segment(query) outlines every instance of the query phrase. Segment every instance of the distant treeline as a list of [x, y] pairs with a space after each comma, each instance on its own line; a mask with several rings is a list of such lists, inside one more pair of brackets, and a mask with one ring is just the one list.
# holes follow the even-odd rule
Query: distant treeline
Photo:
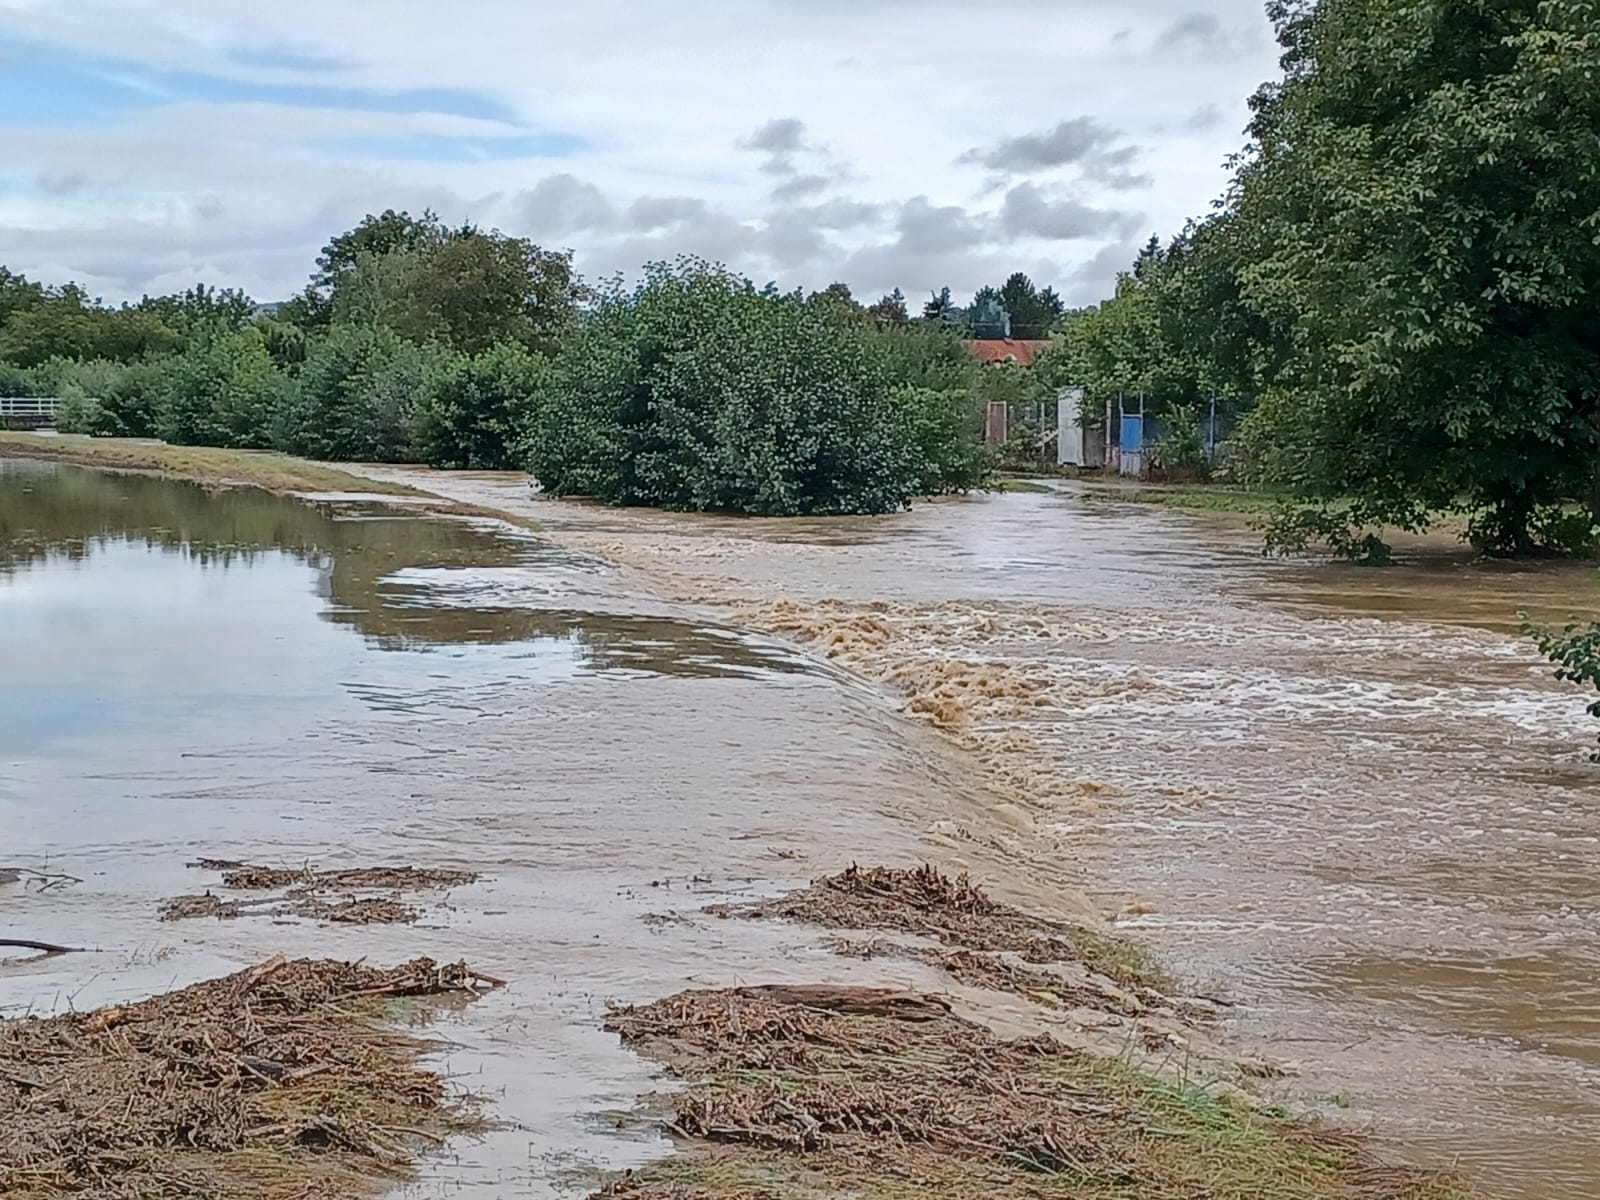
[[452, 468], [528, 468], [552, 492], [593, 496], [611, 503], [775, 514], [889, 511], [919, 495], [983, 487], [992, 471], [991, 455], [981, 443], [981, 404], [1005, 373], [984, 373], [962, 344], [969, 329], [955, 319], [911, 319], [899, 294], [863, 308], [841, 284], [807, 296], [760, 288], [723, 268], [694, 259], [648, 266], [636, 287], [588, 287], [576, 276], [571, 257], [504, 234], [389, 210], [330, 240], [304, 292], [268, 309], [239, 292], [204, 288], [116, 307], [101, 305], [76, 286], [48, 288], [0, 268], [0, 394], [57, 396], [63, 429], [99, 435], [162, 438], [173, 443], [275, 449], [326, 459], [421, 462]]

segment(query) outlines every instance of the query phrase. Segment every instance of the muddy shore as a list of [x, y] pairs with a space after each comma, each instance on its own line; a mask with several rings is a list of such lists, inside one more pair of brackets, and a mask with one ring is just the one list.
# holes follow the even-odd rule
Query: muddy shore
[[[1056, 885], [1047, 887], [1007, 875], [1016, 839], [1036, 840], [1042, 816], [1025, 772], [993, 770], [998, 758], [986, 757], [985, 733], [972, 727], [971, 709], [996, 689], [1007, 691], [1009, 683], [945, 673], [928, 687], [911, 678], [878, 677], [905, 698], [907, 713], [932, 727], [988, 772], [985, 782], [966, 801], [966, 814], [956, 811], [923, 825], [920, 841], [927, 856], [940, 858], [954, 868], [973, 868], [985, 882], [1030, 899], [1032, 908], [1053, 913], [1036, 919], [1067, 922], [1078, 932], [1072, 953], [1055, 955], [1078, 965], [1067, 977], [1049, 974], [1018, 951], [1015, 941], [1002, 938], [996, 944], [951, 943], [940, 938], [938, 930], [891, 923], [889, 928], [912, 936], [909, 941], [887, 940], [860, 911], [837, 919], [820, 919], [817, 911], [762, 911], [752, 915], [803, 920], [844, 931], [837, 935], [807, 935], [862, 979], [870, 980], [874, 973], [891, 964], [917, 964], [922, 995], [957, 994], [961, 1012], [952, 1016], [967, 1033], [941, 1027], [943, 1040], [969, 1045], [982, 1063], [1006, 1054], [983, 1041], [985, 1037], [1026, 1041], [1045, 1029], [1074, 1055], [1093, 1055], [1093, 1061], [1124, 1061], [1141, 1082], [1136, 1091], [1178, 1067], [1186, 1078], [1192, 1073], [1196, 1093], [1180, 1090], [1180, 1103], [1222, 1103], [1243, 1141], [1314, 1145], [1316, 1136], [1295, 1125], [1274, 1129], [1278, 1116], [1257, 1117], [1258, 1108], [1247, 1099], [1256, 1079], [1279, 1072], [1279, 1066], [1254, 1054], [1230, 1053], [1226, 1038], [1212, 1033], [1191, 1011], [1142, 1000], [1130, 989], [1147, 985], [1132, 977], [1084, 965], [1092, 960], [1102, 968], [1120, 955], [1119, 941], [1100, 932], [1091, 904]], [[773, 1137], [751, 1133], [759, 1128], [746, 1122], [739, 1137], [722, 1136], [727, 1120], [711, 1120], [698, 1127], [699, 1137], [689, 1139], [705, 1146], [657, 1176], [647, 1172], [610, 1186], [617, 1194], [706, 1196], [785, 1195], [785, 1189], [775, 1184], [751, 1191], [751, 1178], [775, 1170]], [[815, 995], [752, 996], [712, 990], [680, 1002], [671, 1020], [681, 1021], [698, 1006], [710, 1005], [739, 1023], [746, 1004], [756, 1005], [749, 1013], [787, 1028], [799, 1021], [798, 1040], [790, 1047], [798, 1074], [772, 1081], [784, 1095], [806, 1087], [806, 1072], [836, 1070], [809, 1059], [816, 1033], [817, 1011], [833, 1011]], [[857, 665], [850, 655], [881, 643], [885, 635], [873, 627], [871, 614], [849, 614], [849, 622], [825, 618], [829, 632], [824, 636], [802, 622], [809, 619], [804, 605], [787, 605], [782, 602], [752, 603], [749, 597], [734, 611], [740, 623], [789, 638], [849, 667]], [[1419, 1176], [1378, 1171], [1355, 1142], [1333, 1135], [1322, 1145], [1333, 1165], [1324, 1180], [1307, 1176], [1301, 1196], [1416, 1196], [1440, 1194], [1441, 1185]], [[847, 1157], [858, 1185], [871, 1177], [884, 1181], [917, 1176], [905, 1161], [868, 1162], [844, 1143], [871, 1124], [870, 1107], [839, 1120], [858, 1123], [855, 1135], [847, 1128], [810, 1127], [821, 1118], [803, 1103], [797, 1126], [812, 1131], [814, 1145], [800, 1145], [800, 1152], [821, 1154], [814, 1164], [802, 1162], [788, 1190], [812, 1187], [818, 1179], [807, 1172], [841, 1170]], [[1155, 1187], [1158, 1177], [1137, 1172], [1173, 1168], [1144, 1163], [1136, 1168], [1123, 1159], [1100, 1174], [1079, 1171], [1078, 1185], [1101, 1189], [1053, 1194], [1099, 1194], [1107, 1188], [1126, 1187], [1135, 1178], [1147, 1189]], [[881, 1067], [870, 1053], [860, 1082], [863, 1087], [926, 1086], [930, 1081], [897, 1076], [891, 1063], [889, 1075], [875, 1074]], [[985, 1143], [986, 1150], [976, 1158], [985, 1166], [962, 1184], [977, 1195], [996, 1184], [991, 1157], [996, 1144]], [[1120, 1077], [1115, 1083], [1077, 1080], [1073, 1087], [1103, 1086], [1108, 1093], [1117, 1092], [1117, 1113], [1132, 1113], [1138, 1106], [1129, 1101], [1129, 1079]], [[868, 1045], [883, 1048], [885, 1038], [899, 1045], [905, 1030], [880, 1025], [853, 1031]], [[640, 588], [660, 586], [660, 572], [618, 554], [623, 567], [637, 572]], [[737, 1073], [763, 1069], [743, 1060], [732, 1046], [722, 1066]], [[1270, 1159], [1264, 1162], [1234, 1164], [1229, 1170], [1282, 1172], [1283, 1162]], [[903, 1143], [919, 1140], [891, 1118], [880, 1134]], [[1032, 1130], [1045, 1136], [1041, 1145], [1071, 1152], [1058, 1129]], [[618, 1016], [615, 1029], [642, 1045], [652, 1039]], [[670, 1069], [694, 1075], [697, 1069], [688, 1059], [672, 1062], [654, 1053], [653, 1060]], [[671, 937], [673, 920], [701, 920], [675, 908], [667, 913], [660, 936]], [[698, 1177], [683, 1174], [683, 1162], [716, 1163], [716, 1170]], [[397, 482], [386, 469], [373, 469], [392, 486], [427, 488], [426, 478]], [[576, 538], [584, 551], [606, 554], [601, 537]], [[1064, 1161], [1049, 1161], [1044, 1176], [1059, 1188]], [[951, 1147], [934, 1137], [924, 1139], [934, 1155], [949, 1159]], [[804, 974], [789, 964], [776, 974], [799, 981], [786, 986], [805, 987]], [[849, 1014], [851, 1019], [867, 1022], [904, 1019], [871, 1012]], [[892, 994], [904, 994], [902, 968], [891, 966]], [[695, 599], [703, 579], [686, 585], [675, 599]], [[1173, 1175], [1175, 1194], [1185, 1194], [1182, 1176]], [[813, 1098], [823, 1108], [838, 1098], [819, 1095]], [[752, 968], [747, 962], [738, 973], [748, 979]], [[1150, 1127], [1153, 1118], [1146, 1112], [1137, 1118]], [[1073, 1057], [1073, 1071], [1086, 1070], [1078, 1058]], [[789, 1154], [796, 1147], [780, 1144], [775, 1148]], [[1245, 1175], [1229, 1186], [1246, 1188]], [[1356, 1189], [1355, 1180], [1365, 1180], [1369, 1190]], [[712, 914], [713, 919], [732, 920], [735, 916]], [[473, 504], [479, 514], [493, 507]], [[752, 1154], [741, 1167], [738, 1154]], [[940, 1176], [926, 1175], [928, 1187]], [[655, 1010], [649, 1020], [666, 1019]], [[677, 1121], [681, 1132], [696, 1133]], [[1089, 959], [1084, 958], [1091, 943], [1095, 949]], [[851, 987], [871, 987], [871, 983], [852, 983]], [[1012, 1066], [1026, 1075], [1034, 1069]], [[526, 512], [518, 515], [525, 522], [532, 519]], [[940, 1170], [958, 1170], [947, 1162]], [[1128, 1124], [1119, 1117], [1112, 1124]]]

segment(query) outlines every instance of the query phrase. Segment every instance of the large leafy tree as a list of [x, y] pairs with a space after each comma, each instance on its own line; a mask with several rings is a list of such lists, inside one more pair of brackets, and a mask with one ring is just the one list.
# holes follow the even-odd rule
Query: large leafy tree
[[1425, 525], [1439, 510], [1466, 509], [1476, 543], [1491, 553], [1526, 553], [1556, 547], [1563, 539], [1558, 503], [1585, 495], [1600, 519], [1600, 14], [1590, 0], [1325, 0], [1275, 8], [1286, 78], [1257, 94], [1252, 147], [1230, 198], [1229, 213], [1251, 254], [1239, 276], [1244, 300], [1263, 321], [1286, 332], [1287, 348], [1251, 424], [1252, 441], [1265, 471], [1308, 503], [1300, 529]]
[[419, 222], [393, 212], [367, 219], [358, 229], [333, 240], [324, 252], [308, 295], [323, 296], [333, 323], [385, 325], [414, 342], [433, 342], [472, 355], [511, 340], [532, 349], [549, 350], [573, 326], [583, 290], [575, 274], [570, 253], [545, 250], [528, 240], [468, 226], [447, 230], [429, 213]]

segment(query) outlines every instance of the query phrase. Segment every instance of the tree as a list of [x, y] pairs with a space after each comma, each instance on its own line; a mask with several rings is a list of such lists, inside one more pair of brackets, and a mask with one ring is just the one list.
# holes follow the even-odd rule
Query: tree
[[866, 315], [878, 325], [884, 327], [896, 327], [909, 325], [910, 321], [906, 298], [898, 287], [865, 309]]
[[922, 485], [928, 465], [921, 450], [912, 401], [896, 393], [872, 327], [830, 304], [808, 303], [792, 295], [768, 294], [724, 270], [693, 259], [649, 266], [639, 288], [609, 292], [556, 365], [548, 399], [539, 405], [529, 453], [529, 469], [551, 492], [589, 495], [610, 503], [770, 515], [881, 512], [903, 507]]
[[521, 465], [532, 426], [535, 405], [549, 385], [550, 362], [513, 342], [506, 342], [472, 357], [456, 356], [440, 371], [419, 410], [415, 449], [422, 461], [447, 469], [511, 469]]
[[259, 335], [254, 329], [234, 330], [219, 326], [197, 332], [189, 347], [173, 363], [166, 396], [157, 420], [157, 432], [167, 441], [178, 444], [260, 448], [270, 445], [273, 427], [288, 384], [276, 368]]
[[1251, 147], [1227, 204], [1252, 257], [1239, 273], [1245, 303], [1267, 324], [1284, 329], [1291, 347], [1247, 427], [1262, 472], [1302, 501], [1301, 530], [1424, 527], [1440, 511], [1465, 511], [1474, 543], [1491, 554], [1522, 554], [1562, 549], [1560, 502], [1584, 496], [1600, 522], [1600, 111], [1600, 40], [1589, 0], [1508, 0], [1488, 6], [1437, 0], [1326, 0], [1275, 8], [1286, 79], [1257, 93]]
[[1010, 276], [997, 291], [999, 304], [1010, 317], [1011, 336], [1020, 339], [1043, 339], [1049, 336], [1056, 321], [1064, 312], [1064, 305], [1052, 288], [1039, 290], [1025, 273], [1017, 272]]
[[138, 311], [154, 317], [179, 334], [184, 335], [197, 326], [220, 324], [237, 329], [249, 323], [255, 316], [256, 306], [249, 296], [237, 289], [219, 289], [198, 283], [185, 291], [168, 296], [154, 297], [146, 296], [134, 307]]
[[331, 279], [327, 299], [330, 320], [337, 323], [382, 324], [414, 342], [434, 341], [463, 353], [479, 353], [502, 341], [516, 341], [531, 349], [550, 350], [573, 325], [583, 290], [575, 275], [569, 253], [544, 250], [528, 240], [467, 226], [447, 231], [434, 226], [402, 238], [399, 229], [380, 225], [385, 237], [368, 236], [360, 248], [336, 238], [337, 256], [323, 255], [334, 268], [322, 268], [317, 279]]
[[290, 397], [278, 415], [273, 441], [291, 452], [332, 460], [397, 461], [410, 457], [419, 409], [440, 370], [440, 355], [411, 344], [384, 325], [338, 325], [312, 344]]
[[[1600, 689], [1600, 623], [1571, 621], [1559, 631], [1531, 622], [1524, 612], [1519, 615], [1522, 632], [1534, 640], [1545, 657], [1556, 666], [1555, 676], [1561, 680]], [[1587, 711], [1591, 716], [1600, 717], [1600, 698], [1588, 703]], [[1600, 762], [1600, 752], [1590, 756]]]
[[926, 321], [947, 324], [952, 321], [955, 308], [950, 288], [945, 286], [938, 293], [933, 293], [930, 299], [923, 307], [922, 318]]

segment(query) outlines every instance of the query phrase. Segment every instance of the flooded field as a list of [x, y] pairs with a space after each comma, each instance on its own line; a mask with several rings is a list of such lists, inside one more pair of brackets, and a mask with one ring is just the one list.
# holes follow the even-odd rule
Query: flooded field
[[[1491, 1197], [1590, 1197], [1600, 1185], [1600, 785], [1580, 694], [1554, 682], [1513, 630], [1518, 607], [1553, 617], [1597, 608], [1592, 573], [1557, 566], [1483, 567], [1431, 546], [1411, 565], [1378, 574], [1262, 560], [1237, 524], [1126, 503], [1093, 488], [940, 502], [882, 519], [760, 522], [616, 512], [533, 499], [516, 476], [403, 474], [429, 491], [539, 519], [549, 536], [408, 515], [349, 496], [307, 505], [259, 494], [0, 462], [0, 864], [75, 875], [81, 884], [0, 884], [0, 934], [96, 947], [99, 953], [0, 964], [0, 1014], [85, 1007], [171, 987], [272, 953], [461, 958], [512, 982], [454, 1020], [447, 1070], [491, 1095], [515, 1125], [435, 1166], [436, 1192], [579, 1191], [582, 1166], [644, 1161], [661, 1142], [620, 1143], [603, 1117], [649, 1087], [649, 1070], [596, 1028], [606, 999], [647, 1000], [692, 984], [879, 979], [886, 967], [832, 957], [801, 929], [691, 919], [666, 926], [641, 917], [795, 883], [860, 856], [971, 867], [1003, 892], [1067, 916], [1084, 912], [1083, 888], [1185, 974], [1236, 1002], [1238, 1036], [1291, 1069], [1274, 1087], [1338, 1120], [1371, 1121], [1427, 1162], [1458, 1160]], [[159, 923], [161, 901], [211, 882], [183, 864], [203, 856], [333, 868], [383, 861], [483, 872], [411, 926], [345, 928], [301, 920]], [[918, 983], [917, 965], [897, 963], [895, 981]]]
[[1594, 1196], [1600, 1180], [1600, 768], [1586, 761], [1593, 736], [1580, 693], [1556, 682], [1514, 630], [1519, 607], [1552, 619], [1600, 609], [1594, 572], [1577, 566], [1474, 564], [1449, 544], [1414, 546], [1407, 565], [1384, 573], [1262, 559], [1240, 523], [1117, 502], [1115, 494], [1088, 488], [940, 503], [878, 520], [773, 523], [615, 512], [526, 500], [522, 481], [480, 475], [426, 484], [540, 516], [558, 539], [630, 565], [638, 581], [792, 640], [893, 689], [911, 715], [940, 730], [1001, 799], [969, 820], [924, 821], [925, 843], [1003, 849], [1017, 879], [1087, 883], [1123, 926], [1154, 940], [1177, 968], [1237, 999], [1239, 1031], [1296, 1060], [1282, 1091], [1339, 1119], [1369, 1121], [1428, 1161], [1458, 1162], [1488, 1196], [1524, 1199]]
[[[928, 791], [943, 749], [901, 721], [883, 696], [784, 645], [624, 588], [604, 563], [507, 529], [406, 516], [350, 498], [309, 505], [256, 493], [4, 461], [0, 475], [0, 864], [81, 879], [49, 887], [30, 875], [0, 884], [0, 934], [92, 949], [46, 959], [0, 958], [0, 1016], [82, 1009], [152, 994], [281, 953], [399, 962], [420, 954], [469, 961], [511, 984], [462, 1012], [443, 1033], [453, 1046], [442, 1066], [460, 1086], [484, 1093], [511, 1125], [432, 1164], [438, 1195], [583, 1194], [589, 1164], [623, 1166], [662, 1154], [662, 1140], [620, 1141], [601, 1116], [650, 1089], [652, 1069], [599, 1029], [607, 1000], [646, 1001], [694, 983], [869, 978], [883, 968], [836, 959], [801, 930], [734, 922], [649, 923], [641, 918], [794, 883], [848, 862], [854, 847], [915, 861], [913, 813], [963, 803], [954, 780]], [[203, 857], [333, 868], [395, 862], [482, 872], [483, 882], [454, 889], [412, 926], [342, 926], [295, 919], [159, 921], [165, 899], [215, 886], [217, 875], [184, 865]]]

